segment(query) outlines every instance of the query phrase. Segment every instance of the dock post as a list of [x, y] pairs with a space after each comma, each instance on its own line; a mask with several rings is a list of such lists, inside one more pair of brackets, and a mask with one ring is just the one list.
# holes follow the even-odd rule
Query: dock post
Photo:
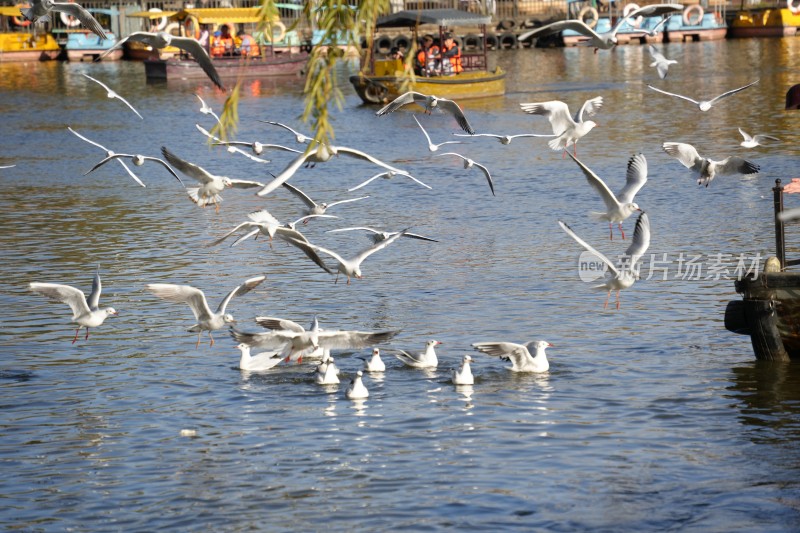
[[785, 243], [785, 226], [783, 221], [779, 220], [778, 216], [783, 210], [783, 189], [780, 179], [775, 179], [775, 187], [773, 188], [774, 198], [775, 231], [776, 247], [776, 257], [779, 259], [781, 267], [781, 271], [785, 270], [786, 266]]

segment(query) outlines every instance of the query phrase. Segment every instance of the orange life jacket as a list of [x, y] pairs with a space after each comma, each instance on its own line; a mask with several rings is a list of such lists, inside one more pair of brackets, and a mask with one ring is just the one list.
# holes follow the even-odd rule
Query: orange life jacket
[[433, 45], [426, 50], [424, 48], [419, 51], [417, 57], [418, 64], [423, 68], [428, 68], [428, 64], [431, 59], [435, 56], [439, 55], [439, 46]]
[[253, 37], [247, 34], [240, 34], [241, 41], [240, 48], [242, 56], [254, 57], [259, 55], [259, 46], [256, 41]]
[[219, 36], [215, 36], [212, 38], [211, 51], [211, 56], [220, 57], [226, 54], [232, 54], [234, 46], [234, 42], [232, 36], [225, 37]]
[[450, 62], [454, 73], [459, 73], [463, 72], [463, 66], [461, 60], [461, 55], [460, 48], [453, 42], [453, 46], [449, 48], [445, 45], [443, 47], [443, 54], [454, 48], [456, 49], [456, 54], [448, 57], [447, 58]]

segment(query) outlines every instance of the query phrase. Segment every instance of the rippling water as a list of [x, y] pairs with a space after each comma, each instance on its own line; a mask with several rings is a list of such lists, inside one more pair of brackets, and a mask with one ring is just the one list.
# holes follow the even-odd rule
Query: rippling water
[[[679, 61], [665, 81], [658, 80], [645, 48], [624, 46], [612, 52], [565, 49], [507, 51], [494, 58], [512, 73], [507, 97], [463, 103], [476, 130], [498, 132], [548, 132], [548, 121], [520, 113], [518, 103], [561, 98], [575, 110], [587, 97], [605, 96], [597, 129], [579, 143], [578, 156], [615, 189], [621, 188], [629, 155], [642, 151], [649, 161], [649, 181], [636, 199], [651, 215], [653, 253], [672, 262], [665, 279], [660, 272], [623, 293], [621, 310], [602, 311], [604, 296], [577, 278], [578, 247], [555, 223], [561, 218], [602, 251], [616, 256], [626, 246], [586, 214], [602, 206], [574, 163], [547, 149], [544, 140], [518, 139], [507, 146], [481, 138], [457, 148], [493, 170], [498, 197], [491, 197], [483, 177], [447, 157], [431, 157], [409, 110], [378, 118], [348, 90], [343, 109], [335, 114], [336, 141], [397, 162], [434, 187], [431, 192], [397, 178], [365, 187], [370, 199], [332, 209], [342, 220], [311, 222], [306, 230], [311, 240], [350, 254], [369, 243], [356, 233], [324, 234], [343, 225], [410, 227], [441, 242], [400, 241], [366, 260], [363, 280], [339, 285], [289, 246], [250, 241], [235, 248], [208, 244], [262, 206], [284, 221], [299, 216], [300, 204], [282, 190], [263, 200], [245, 191], [225, 191], [220, 213], [196, 207], [158, 165], [135, 168], [148, 188], [140, 188], [114, 164], [83, 176], [105, 154], [69, 134], [66, 125], [118, 152], [158, 155], [161, 145], [213, 171], [244, 179], [269, 180], [264, 167], [205, 145], [193, 124], [211, 125], [192, 93], [197, 91], [219, 112], [225, 99], [203, 83], [146, 84], [141, 63], [0, 65], [3, 148], [0, 152], [4, 190], [0, 203], [0, 303], [2, 307], [0, 522], [7, 529], [36, 530], [408, 530], [796, 530], [799, 516], [800, 370], [794, 365], [756, 363], [747, 338], [723, 330], [725, 302], [737, 298], [730, 278], [676, 272], [678, 256], [753, 257], [772, 254], [771, 191], [775, 178], [790, 179], [797, 165], [796, 114], [783, 112], [783, 94], [797, 79], [800, 40], [768, 39], [669, 45], [664, 54]], [[204, 289], [213, 306], [241, 280], [262, 273], [268, 281], [229, 306], [242, 328], [256, 332], [255, 315], [273, 315], [307, 324], [316, 313], [326, 328], [402, 329], [390, 346], [418, 351], [429, 338], [443, 341], [438, 371], [408, 370], [386, 353], [386, 375], [365, 377], [371, 396], [360, 404], [344, 399], [344, 386], [317, 387], [306, 365], [285, 366], [263, 375], [240, 373], [234, 343], [223, 331], [196, 350], [189, 308], [156, 299], [142, 288], [149, 282], [188, 283]], [[745, 153], [763, 168], [756, 178], [721, 177], [704, 189], [659, 148], [663, 141], [689, 142], [709, 156], [745, 155], [736, 127], [777, 136], [783, 144]], [[275, 120], [298, 126], [303, 104], [299, 82], [246, 82], [238, 138], [283, 143], [293, 140], [257, 120]], [[501, 362], [475, 353], [475, 386], [455, 389], [448, 375], [472, 342], [550, 340], [551, 371], [543, 375], [512, 375]], [[88, 291], [98, 263], [104, 282], [103, 302], [121, 313], [72, 346], [68, 310], [26, 290], [30, 281], [64, 282]], [[377, 172], [371, 166], [342, 159], [299, 172], [291, 182], [322, 201], [350, 197], [345, 190]], [[758, 78], [762, 82], [705, 113], [647, 89], [646, 83], [705, 99]], [[126, 96], [146, 117], [142, 122], [82, 76], [88, 71]], [[422, 117], [435, 142], [446, 141], [457, 126], [447, 117]], [[348, 377], [360, 367], [360, 361], [345, 351], [337, 360]], [[277, 152], [267, 169], [277, 173], [290, 158]]]

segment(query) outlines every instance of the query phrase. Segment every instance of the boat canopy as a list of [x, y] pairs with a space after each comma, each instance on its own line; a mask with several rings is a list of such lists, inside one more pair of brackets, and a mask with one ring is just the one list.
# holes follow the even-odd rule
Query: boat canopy
[[491, 23], [491, 16], [484, 15], [452, 9], [430, 9], [428, 10], [407, 10], [381, 17], [377, 20], [376, 27], [381, 28], [413, 27], [422, 24], [431, 24], [448, 27], [458, 26], [481, 25], [487, 25]]
[[20, 12], [20, 7], [16, 6], [0, 6], [0, 16], [17, 17], [22, 17], [21, 10]]
[[[198, 8], [186, 9], [179, 11], [166, 11], [158, 12], [144, 11], [133, 13], [127, 16], [154, 19], [166, 17], [182, 21], [191, 16], [197, 18], [198, 22], [202, 24], [237, 23], [258, 23], [260, 20], [260, 7], [253, 7], [251, 8]], [[291, 4], [276, 3], [276, 7], [285, 9], [301, 10], [302, 6]]]

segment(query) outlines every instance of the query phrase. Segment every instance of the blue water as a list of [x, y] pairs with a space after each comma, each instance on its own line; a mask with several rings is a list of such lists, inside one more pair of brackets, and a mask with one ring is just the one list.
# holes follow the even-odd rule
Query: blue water
[[[492, 56], [511, 73], [508, 96], [463, 104], [476, 130], [497, 133], [548, 132], [547, 120], [520, 113], [518, 103], [562, 99], [574, 110], [588, 97], [604, 96], [597, 127], [578, 145], [578, 156], [616, 190], [622, 186], [628, 157], [640, 151], [648, 158], [649, 180], [636, 199], [650, 216], [653, 236], [649, 252], [670, 263], [622, 294], [621, 309], [602, 310], [605, 295], [578, 278], [579, 246], [557, 227], [560, 219], [609, 256], [621, 253], [627, 245], [587, 214], [602, 207], [577, 166], [539, 139], [517, 139], [507, 146], [482, 138], [454, 148], [491, 168], [498, 196], [492, 197], [483, 177], [449, 157], [432, 157], [409, 109], [379, 118], [348, 89], [334, 120], [337, 144], [359, 148], [407, 169], [434, 188], [430, 191], [396, 177], [348, 194], [347, 190], [378, 171], [365, 163], [344, 158], [299, 171], [291, 182], [321, 201], [369, 194], [371, 198], [331, 209], [342, 219], [313, 221], [303, 230], [311, 240], [350, 256], [370, 243], [357, 233], [324, 233], [339, 226], [370, 225], [394, 230], [410, 227], [440, 243], [402, 239], [367, 259], [362, 280], [339, 284], [290, 246], [258, 239], [233, 248], [208, 244], [264, 206], [282, 221], [298, 218], [302, 206], [283, 189], [262, 200], [248, 191], [225, 190], [219, 214], [192, 204], [177, 182], [157, 165], [134, 168], [148, 188], [140, 188], [114, 163], [83, 176], [105, 154], [68, 133], [66, 125], [118, 152], [158, 155], [161, 145], [219, 175], [266, 181], [292, 156], [273, 152], [266, 166], [206, 145], [193, 124], [214, 125], [191, 93], [197, 92], [219, 112], [225, 99], [204, 82], [146, 84], [141, 63], [0, 65], [1, 163], [18, 165], [1, 171], [0, 262], [0, 398], [0, 523], [6, 530], [227, 531], [657, 530], [796, 531], [800, 516], [800, 372], [797, 365], [756, 363], [748, 339], [723, 329], [724, 305], [736, 296], [730, 274], [677, 271], [678, 257], [699, 256], [706, 270], [714, 257], [760, 259], [773, 253], [771, 189], [776, 178], [789, 180], [797, 167], [796, 114], [783, 112], [783, 94], [798, 78], [800, 43], [792, 38], [667, 45], [664, 54], [680, 62], [660, 81], [643, 46], [598, 53], [583, 49], [518, 50]], [[267, 282], [229, 305], [242, 330], [259, 331], [252, 317], [268, 314], [308, 324], [315, 313], [327, 329], [402, 330], [385, 349], [386, 374], [364, 377], [371, 396], [364, 402], [346, 401], [343, 389], [369, 350], [336, 352], [345, 379], [340, 387], [314, 385], [309, 364], [281, 366], [266, 374], [241, 373], [234, 341], [222, 330], [196, 350], [189, 307], [157, 299], [143, 287], [152, 282], [191, 284], [204, 290], [213, 308], [240, 281], [264, 273]], [[302, 84], [292, 81], [244, 84], [237, 138], [289, 144], [294, 139], [257, 120], [278, 120], [302, 129]], [[73, 345], [68, 309], [27, 290], [30, 281], [66, 283], [88, 291], [98, 263], [104, 283], [102, 302], [120, 313]], [[762, 167], [761, 175], [719, 178], [703, 189], [659, 146], [665, 141], [690, 142], [712, 157], [747, 156]], [[470, 343], [493, 340], [523, 341], [549, 340], [550, 373], [514, 376], [501, 361], [471, 351]], [[439, 369], [427, 372], [403, 368], [387, 348], [420, 350], [428, 339], [441, 340]], [[761, 83], [702, 114], [689, 104], [647, 90], [646, 84], [704, 99], [758, 79]], [[436, 143], [449, 139], [458, 126], [448, 118], [415, 111]], [[475, 386], [457, 389], [449, 381], [450, 371], [467, 352], [474, 356]], [[736, 127], [782, 138], [775, 147], [744, 151]], [[128, 98], [145, 117], [143, 121], [82, 76], [89, 72]], [[788, 230], [789, 255], [797, 254], [797, 230]]]

